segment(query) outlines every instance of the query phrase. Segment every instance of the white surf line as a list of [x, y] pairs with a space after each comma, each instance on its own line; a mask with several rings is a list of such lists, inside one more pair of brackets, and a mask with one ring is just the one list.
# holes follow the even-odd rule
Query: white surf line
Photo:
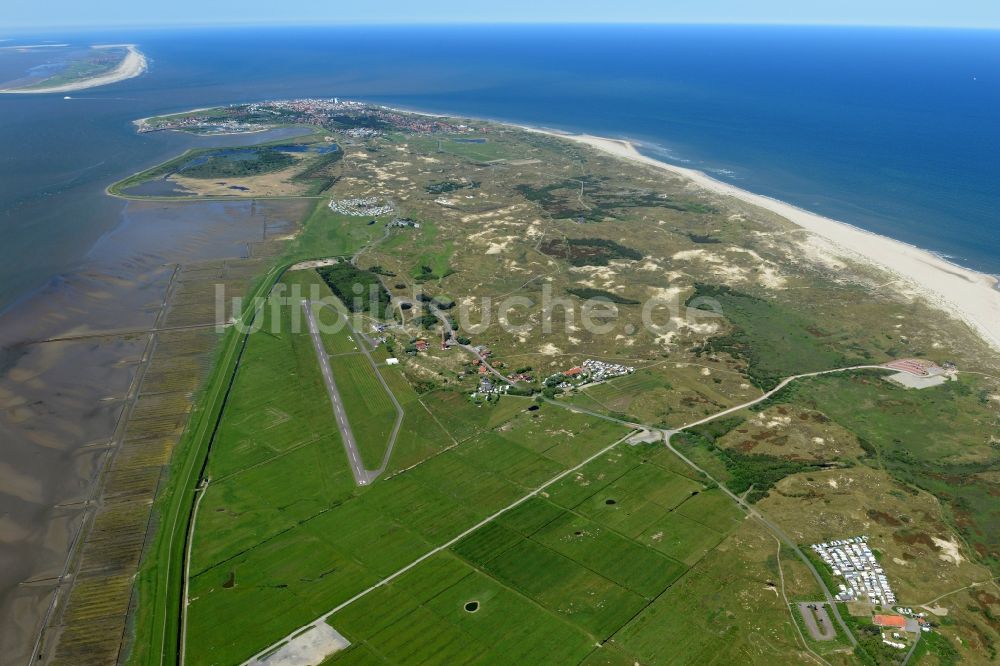
[[308, 625], [297, 628], [286, 636], [244, 662], [242, 666], [263, 666], [268, 664], [267, 657], [271, 656], [280, 648], [294, 640], [296, 636], [304, 634], [307, 629], [319, 626], [332, 616], [370, 593], [394, 580], [435, 555], [445, 550], [502, 515], [534, 497], [547, 488], [607, 453], [630, 438], [635, 434], [634, 429], [628, 434], [592, 455], [573, 467], [567, 469], [514, 502], [484, 519], [447, 542], [429, 551], [402, 568], [335, 607]]

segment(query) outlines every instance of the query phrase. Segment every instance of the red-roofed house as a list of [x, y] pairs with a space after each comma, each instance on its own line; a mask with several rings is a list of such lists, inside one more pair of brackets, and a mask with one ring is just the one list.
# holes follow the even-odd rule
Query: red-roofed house
[[582, 367], [577, 366], [563, 372], [563, 374], [569, 377], [579, 376], [583, 371]]

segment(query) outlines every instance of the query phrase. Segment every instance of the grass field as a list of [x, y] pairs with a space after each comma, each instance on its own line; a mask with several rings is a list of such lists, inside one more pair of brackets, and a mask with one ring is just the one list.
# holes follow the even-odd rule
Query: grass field
[[[806, 262], [780, 222], [691, 193], [682, 183], [547, 138], [504, 130], [477, 144], [424, 135], [350, 144], [330, 197], [378, 196], [422, 226], [385, 230], [380, 223], [335, 215], [320, 201], [288, 255], [299, 260], [358, 254], [358, 267], [381, 266], [388, 286], [398, 295], [423, 280], [429, 293], [476, 300], [513, 294], [537, 297], [546, 283], [558, 294], [580, 286], [635, 301], [666, 294], [685, 303], [693, 293], [720, 299], [725, 319], [691, 323], [680, 316], [669, 332], [618, 329], [600, 337], [580, 327], [520, 336], [494, 328], [472, 336], [508, 368], [531, 365], [539, 378], [595, 357], [635, 365], [638, 372], [558, 399], [651, 424], [679, 426], [759, 396], [762, 388], [789, 374], [905, 355], [973, 361], [981, 351], [962, 330], [913, 301], [841, 277]], [[237, 663], [381, 580], [621, 438], [627, 430], [606, 420], [513, 396], [478, 404], [467, 397], [479, 378], [461, 349], [399, 354], [401, 366], [379, 368], [406, 413], [386, 474], [366, 489], [353, 485], [307, 334], [253, 333], [219, 430], [194, 541], [187, 657], [191, 664]], [[662, 446], [621, 444], [330, 618], [353, 645], [329, 663], [801, 663], [806, 658], [784, 596], [815, 597], [815, 583], [766, 530]], [[995, 388], [985, 379], [966, 379], [919, 394], [894, 388], [881, 379], [862, 375], [806, 381], [712, 438], [673, 441], [721, 482], [749, 491], [744, 464], [752, 453], [771, 493], [762, 503], [797, 540], [809, 530], [868, 529], [903, 540], [894, 552], [916, 572], [903, 553], [944, 561], [930, 543], [954, 525], [970, 543], [969, 557], [995, 558]], [[373, 465], [387, 426], [385, 396], [355, 342], [343, 332], [324, 335], [368, 467]], [[547, 240], [580, 236], [583, 222], [589, 239], [618, 240], [642, 251], [601, 265], [579, 265], [540, 251]], [[859, 472], [878, 472], [927, 489], [946, 503], [941, 521], [930, 521], [932, 504], [904, 513], [911, 487]], [[994, 606], [970, 593], [954, 613], [969, 641]], [[871, 488], [899, 493], [893, 515], [866, 514]], [[969, 580], [939, 565], [934, 590]], [[476, 188], [435, 193], [428, 183], [476, 181]], [[418, 333], [388, 331], [399, 351]], [[623, 305], [621, 323], [638, 324], [638, 308]], [[287, 281], [310, 284], [315, 272], [302, 270]], [[547, 187], [559, 196], [529, 198]], [[819, 469], [828, 461], [854, 468]], [[796, 420], [783, 431], [770, 423]]]
[[377, 469], [383, 457], [397, 413], [389, 396], [380, 382], [369, 360], [363, 354], [331, 357], [330, 363], [351, 427], [357, 441], [363, 461], [367, 469]]
[[320, 199], [309, 217], [305, 221], [303, 233], [291, 244], [290, 257], [299, 260], [305, 260], [338, 256], [351, 255], [365, 245], [379, 238], [384, 232], [382, 225], [368, 225], [368, 219], [342, 215], [335, 213], [329, 208], [327, 199]]
[[583, 407], [607, 414], [624, 417], [642, 423], [659, 424], [665, 427], [674, 427], [700, 419], [704, 416], [752, 399], [761, 393], [754, 387], [748, 386], [743, 375], [732, 371], [725, 363], [705, 359], [699, 364], [662, 363], [638, 369], [633, 374], [612, 379], [570, 394], [566, 399]]
[[[353, 485], [307, 333], [290, 331], [291, 308], [282, 308], [279, 315], [287, 320], [279, 333], [272, 332], [268, 320], [251, 338], [209, 466], [211, 481], [201, 506], [195, 541], [189, 614], [188, 658], [191, 663], [226, 663], [240, 660], [447, 539], [499, 507], [509, 504], [546, 478], [621, 436], [623, 428], [551, 408], [528, 413], [529, 401], [513, 399], [479, 408], [458, 395], [440, 391], [419, 397], [406, 387], [396, 368], [385, 370], [407, 411], [398, 446], [401, 459], [416, 467], [361, 490]], [[361, 355], [333, 356], [334, 373], [351, 377], [344, 398], [347, 411], [371, 415], [354, 426], [359, 437], [389, 403]], [[219, 617], [233, 618], [222, 635], [218, 630]], [[466, 444], [439, 454], [454, 442], [465, 440]], [[637, 594], [621, 588], [624, 598]]]
[[[673, 548], [667, 539], [646, 544], [576, 510], [604, 501], [612, 484], [601, 483], [609, 477], [618, 480], [643, 468], [673, 474], [657, 464], [662, 448], [620, 446], [556, 485], [464, 538], [451, 549], [452, 555], [440, 554], [329, 618], [329, 623], [353, 642], [350, 648], [327, 663], [419, 663], [431, 654], [446, 654], [448, 663], [585, 663], [590, 664], [697, 663], [721, 652], [743, 663], [797, 657], [798, 649], [787, 607], [765, 583], [777, 576], [773, 539], [759, 528], [743, 522], [733, 504], [715, 490], [687, 496], [661, 527], [683, 546], [684, 563], [661, 552]], [[713, 498], [688, 511], [716, 527], [711, 529], [680, 513], [679, 508], [702, 497]], [[656, 500], [673, 503], [673, 493], [666, 489]]]
[[[483, 162], [520, 157], [524, 155], [526, 151], [522, 146], [512, 145], [500, 139], [489, 137], [476, 137], [456, 136], [454, 137], [430, 137], [422, 138], [410, 137], [406, 139], [406, 143], [413, 152], [424, 154], [446, 153], [468, 159]], [[478, 141], [469, 141], [476, 138]]]

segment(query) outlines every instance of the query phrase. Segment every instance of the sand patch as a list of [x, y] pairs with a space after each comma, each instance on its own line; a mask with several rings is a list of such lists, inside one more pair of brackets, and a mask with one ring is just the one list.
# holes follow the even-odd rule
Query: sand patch
[[318, 621], [308, 629], [294, 637], [275, 651], [262, 657], [250, 659], [246, 662], [248, 666], [311, 666], [321, 663], [334, 654], [350, 646], [350, 642], [332, 627], [323, 621]]
[[956, 566], [961, 564], [965, 560], [960, 551], [958, 542], [954, 540], [948, 540], [937, 537], [932, 537], [934, 544], [940, 549], [939, 558], [944, 561], [948, 561], [953, 562]]
[[[749, 249], [732, 246], [726, 248], [719, 253], [712, 253], [702, 248], [680, 251], [673, 255], [674, 261], [685, 261], [701, 263], [711, 272], [729, 282], [741, 282], [745, 283], [754, 282], [770, 289], [779, 289], [784, 287], [787, 281], [780, 273], [776, 265], [760, 256], [757, 252]], [[748, 255], [752, 260], [752, 267], [741, 266], [734, 261], [732, 255]]]

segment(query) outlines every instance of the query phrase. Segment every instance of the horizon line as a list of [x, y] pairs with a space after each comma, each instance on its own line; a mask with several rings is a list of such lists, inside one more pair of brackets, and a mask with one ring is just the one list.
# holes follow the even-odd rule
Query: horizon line
[[746, 27], [864, 29], [958, 30], [981, 31], [1000, 31], [1000, 24], [991, 25], [899, 23], [831, 23], [782, 21], [662, 21], [598, 20], [522, 21], [424, 21], [376, 22], [364, 20], [354, 21], [293, 21], [277, 23], [264, 19], [238, 22], [222, 21], [204, 23], [183, 21], [100, 24], [79, 23], [58, 25], [37, 25], [27, 24], [7, 26], [6, 35], [12, 35], [32, 31], [43, 34], [55, 31], [105, 31], [128, 30], [163, 31], [174, 29], [307, 28], [364, 27], [370, 28], [483, 27], [603, 27]]

